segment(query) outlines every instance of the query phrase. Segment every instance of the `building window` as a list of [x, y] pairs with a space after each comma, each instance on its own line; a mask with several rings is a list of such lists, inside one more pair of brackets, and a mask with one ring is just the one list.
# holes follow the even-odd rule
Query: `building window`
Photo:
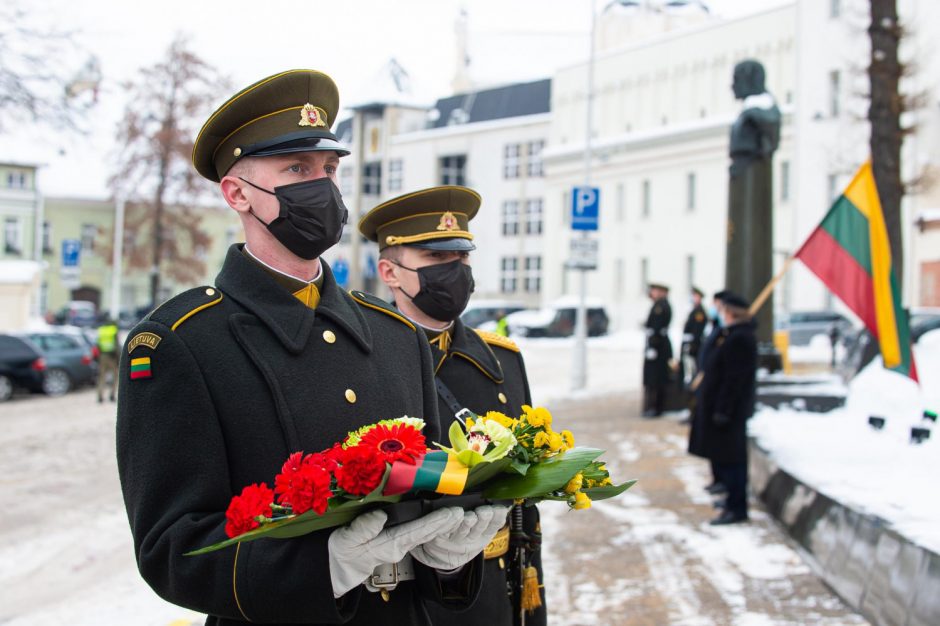
[[20, 219], [13, 217], [9, 217], [5, 219], [4, 239], [5, 243], [5, 252], [9, 254], [21, 254], [22, 250], [22, 233]]
[[541, 198], [529, 199], [526, 202], [526, 234], [533, 235], [538, 235], [542, 234], [543, 228], [543, 202]]
[[830, 0], [830, 18], [833, 19], [840, 17], [841, 13], [841, 0]]
[[691, 212], [694, 211], [696, 203], [696, 176], [694, 172], [687, 173], [687, 201], [686, 205], [687, 211]]
[[518, 202], [515, 200], [507, 200], [503, 202], [502, 211], [502, 234], [505, 236], [514, 236], [518, 235], [520, 230], [519, 225], [519, 217]]
[[527, 175], [530, 177], [544, 177], [544, 172], [542, 154], [545, 144], [544, 140], [538, 140], [527, 143], [528, 162], [527, 167]]
[[621, 224], [625, 218], [625, 208], [624, 183], [618, 183], [616, 190], [616, 221]]
[[7, 187], [15, 189], [26, 189], [27, 176], [25, 171], [17, 170], [8, 172], [7, 177]]
[[644, 218], [650, 216], [651, 208], [651, 182], [646, 178], [642, 183], [642, 214]]
[[525, 259], [525, 291], [528, 293], [539, 293], [541, 285], [541, 257], [537, 256], [527, 256]]
[[353, 192], [353, 169], [349, 167], [340, 168], [340, 191], [342, 196], [350, 196]]
[[514, 179], [519, 178], [520, 172], [520, 158], [521, 148], [520, 144], [508, 144], [504, 146], [504, 152], [503, 175], [504, 179]]
[[645, 295], [648, 291], [649, 277], [649, 258], [643, 257], [640, 261], [640, 293]]
[[52, 241], [52, 224], [48, 221], [44, 221], [42, 228], [42, 249], [44, 254], [53, 254]]
[[501, 265], [500, 288], [502, 293], [515, 293], [517, 288], [517, 273], [518, 259], [515, 257], [503, 257], [501, 260]]
[[[98, 231], [96, 224], [86, 224], [81, 225], [81, 248], [83, 252], [89, 252], [94, 250], [94, 246]], [[162, 235], [164, 240], [171, 239], [168, 226], [164, 226]]]
[[781, 161], [780, 178], [780, 199], [784, 202], [788, 201], [790, 196], [790, 166], [789, 161]]
[[837, 117], [840, 112], [840, 72], [837, 70], [832, 70], [829, 75], [830, 105], [830, 117]]
[[366, 195], [381, 195], [381, 162], [373, 162], [363, 164], [362, 177], [362, 193]]
[[401, 191], [403, 184], [403, 159], [393, 159], [389, 161], [389, 174], [388, 187], [389, 191]]
[[440, 175], [442, 185], [466, 185], [466, 155], [453, 155], [440, 158]]
[[694, 255], [688, 255], [686, 258], [686, 276], [688, 289], [690, 293], [695, 284], [695, 259]]

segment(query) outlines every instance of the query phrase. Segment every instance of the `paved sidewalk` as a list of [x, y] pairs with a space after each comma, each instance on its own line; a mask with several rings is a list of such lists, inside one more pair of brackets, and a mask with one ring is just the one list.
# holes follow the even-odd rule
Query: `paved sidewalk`
[[843, 625], [868, 623], [845, 606], [812, 572], [775, 524], [752, 500], [750, 524], [713, 528], [707, 522], [716, 514], [704, 487], [709, 478], [705, 461], [686, 455], [687, 429], [676, 416], [646, 421], [638, 417], [639, 399], [634, 393], [552, 403], [556, 425], [575, 431], [578, 444], [603, 448], [612, 474], [617, 479], [638, 478], [639, 484], [618, 499], [595, 503], [589, 511], [570, 511], [556, 502], [541, 505], [550, 621], [551, 626], [612, 625], [722, 625], [755, 626], [791, 624]]

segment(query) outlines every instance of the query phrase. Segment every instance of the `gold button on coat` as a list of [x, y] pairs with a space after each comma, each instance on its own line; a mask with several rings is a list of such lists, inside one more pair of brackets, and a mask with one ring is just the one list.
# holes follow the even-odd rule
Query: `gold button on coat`
[[208, 288], [205, 290], [205, 294], [208, 296], [212, 296], [215, 294], [215, 290], [212, 288]]
[[348, 402], [351, 403], [355, 403], [357, 398], [355, 392], [351, 389], [347, 389], [345, 393], [345, 397]]
[[336, 337], [334, 333], [329, 330], [325, 330], [322, 335], [325, 342], [332, 344], [336, 341]]
[[501, 392], [498, 395], [498, 397], [499, 401], [504, 404], [507, 402], [507, 398], [505, 394]]

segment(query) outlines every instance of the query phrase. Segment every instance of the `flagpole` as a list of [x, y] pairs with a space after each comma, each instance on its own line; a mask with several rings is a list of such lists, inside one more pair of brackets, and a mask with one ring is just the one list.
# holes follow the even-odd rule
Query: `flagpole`
[[773, 277], [763, 289], [752, 303], [748, 312], [752, 318], [760, 309], [769, 297], [776, 286], [784, 276], [791, 266], [797, 256], [789, 256], [786, 260], [777, 275]]

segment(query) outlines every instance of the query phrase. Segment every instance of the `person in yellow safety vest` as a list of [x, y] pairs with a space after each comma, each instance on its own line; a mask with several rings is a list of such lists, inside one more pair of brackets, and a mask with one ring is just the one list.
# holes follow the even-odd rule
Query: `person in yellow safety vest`
[[505, 312], [500, 311], [498, 316], [495, 333], [504, 337], [509, 337], [508, 323], [507, 318]]
[[118, 349], [117, 342], [118, 326], [108, 315], [104, 320], [98, 331], [97, 345], [99, 350], [99, 364], [97, 386], [97, 396], [99, 404], [104, 401], [103, 394], [106, 385], [109, 386], [109, 401], [115, 401], [117, 383]]

